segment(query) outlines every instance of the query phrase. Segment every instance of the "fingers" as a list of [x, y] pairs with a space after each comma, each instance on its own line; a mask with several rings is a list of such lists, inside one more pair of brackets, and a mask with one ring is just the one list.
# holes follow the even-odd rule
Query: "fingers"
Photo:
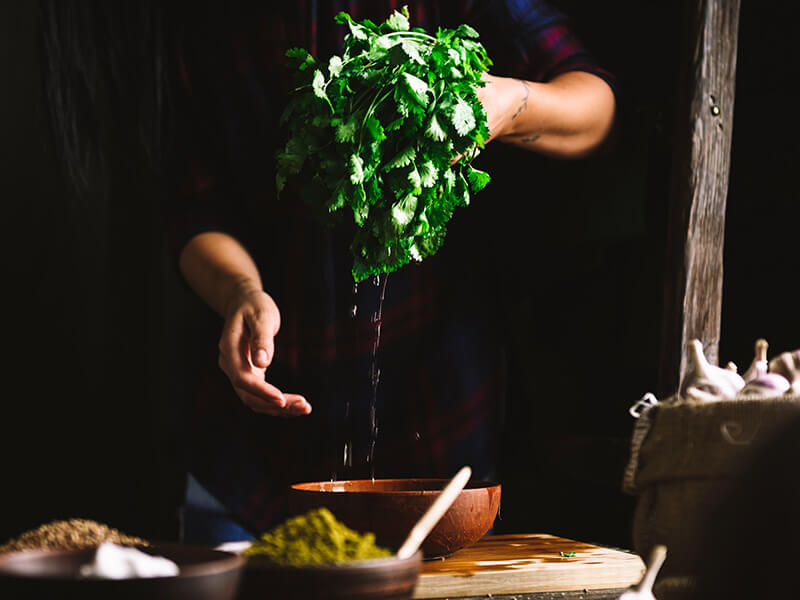
[[250, 363], [248, 356], [249, 352], [247, 339], [244, 335], [244, 324], [242, 319], [234, 318], [227, 323], [220, 340], [219, 349], [219, 366], [226, 374], [235, 388], [261, 398], [266, 401], [270, 401], [276, 406], [282, 408], [286, 405], [286, 401], [281, 391], [265, 381], [263, 369], [254, 368]]
[[260, 404], [273, 406], [277, 408], [285, 408], [288, 403], [286, 398], [280, 390], [270, 383], [264, 382], [264, 374], [256, 372], [243, 372], [239, 371], [232, 373], [226, 372], [233, 388], [240, 397], [244, 394], [257, 398]]
[[294, 394], [286, 394], [287, 403], [285, 407], [280, 408], [269, 402], [259, 397], [249, 393], [243, 390], [237, 389], [237, 393], [245, 405], [255, 412], [268, 415], [282, 417], [295, 417], [307, 415], [311, 412], [311, 406], [302, 396]]
[[249, 355], [254, 367], [265, 368], [271, 364], [274, 354], [274, 337], [280, 328], [280, 319], [277, 307], [271, 306], [253, 308], [244, 312], [243, 316], [249, 335]]
[[312, 412], [312, 408], [310, 404], [303, 396], [296, 394], [284, 394], [287, 401], [287, 409], [290, 409], [293, 414], [298, 416], [310, 414]]

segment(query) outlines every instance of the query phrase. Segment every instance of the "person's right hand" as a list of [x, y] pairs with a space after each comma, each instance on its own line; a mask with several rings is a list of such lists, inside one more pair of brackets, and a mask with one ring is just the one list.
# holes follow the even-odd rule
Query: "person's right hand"
[[274, 300], [261, 289], [245, 282], [235, 290], [225, 312], [225, 323], [219, 344], [219, 366], [225, 372], [243, 403], [256, 412], [277, 416], [290, 417], [306, 415], [311, 412], [311, 406], [302, 395], [285, 393], [266, 381], [266, 371], [274, 355], [274, 337], [280, 328], [280, 314]]

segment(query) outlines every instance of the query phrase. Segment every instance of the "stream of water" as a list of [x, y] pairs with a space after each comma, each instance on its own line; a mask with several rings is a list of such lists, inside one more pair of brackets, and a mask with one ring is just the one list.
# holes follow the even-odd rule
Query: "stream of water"
[[367, 457], [367, 461], [370, 465], [371, 473], [371, 478], [374, 484], [375, 474], [374, 451], [377, 439], [378, 430], [376, 410], [378, 384], [380, 380], [380, 369], [377, 363], [377, 354], [380, 343], [382, 320], [382, 310], [388, 278], [388, 272], [380, 276], [375, 276], [375, 285], [380, 287], [380, 292], [377, 310], [372, 316], [372, 322], [375, 328], [375, 338], [372, 349], [371, 360], [371, 365], [369, 374], [372, 391], [369, 408], [370, 430], [370, 438]]
[[[378, 431], [376, 406], [377, 402], [377, 393], [381, 372], [378, 366], [377, 357], [380, 344], [382, 321], [382, 310], [388, 278], [388, 274], [373, 277], [373, 284], [380, 289], [377, 308], [370, 319], [374, 327], [375, 336], [371, 351], [371, 362], [368, 374], [371, 388], [371, 393], [369, 407], [369, 424], [370, 428], [368, 445], [367, 462], [370, 466], [371, 478], [374, 483], [375, 476], [374, 453]], [[353, 453], [352, 439], [348, 436], [343, 448], [342, 465], [346, 468], [352, 467]], [[353, 287], [353, 304], [350, 310], [351, 317], [355, 318], [358, 312], [357, 299], [358, 285], [356, 282]], [[350, 430], [350, 401], [346, 399], [344, 415], [347, 430]]]

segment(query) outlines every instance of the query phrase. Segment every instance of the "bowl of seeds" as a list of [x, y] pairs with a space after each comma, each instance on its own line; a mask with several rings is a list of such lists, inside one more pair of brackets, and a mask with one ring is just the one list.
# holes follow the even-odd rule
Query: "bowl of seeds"
[[[236, 597], [244, 561], [241, 556], [200, 546], [164, 543], [151, 543], [89, 520], [74, 519], [52, 522], [25, 533], [0, 547], [0, 598], [29, 599], [38, 598], [65, 598], [130, 600], [145, 598], [149, 600], [232, 600]], [[106, 564], [104, 571], [97, 569], [101, 550], [110, 548], [137, 556], [137, 568], [119, 571], [119, 563]], [[140, 568], [149, 561], [167, 563], [174, 567], [169, 573], [145, 572]]]

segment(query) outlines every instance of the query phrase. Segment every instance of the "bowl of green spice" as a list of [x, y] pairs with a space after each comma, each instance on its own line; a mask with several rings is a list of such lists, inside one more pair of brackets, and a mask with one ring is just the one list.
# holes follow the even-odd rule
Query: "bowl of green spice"
[[338, 521], [327, 508], [318, 508], [293, 517], [264, 534], [243, 552], [246, 564], [239, 596], [240, 600], [251, 600], [267, 598], [299, 598], [313, 600], [354, 598], [368, 600], [411, 598], [421, 569], [422, 559], [421, 551], [406, 559], [396, 558], [393, 549], [376, 544], [375, 535], [369, 532], [361, 533]]

